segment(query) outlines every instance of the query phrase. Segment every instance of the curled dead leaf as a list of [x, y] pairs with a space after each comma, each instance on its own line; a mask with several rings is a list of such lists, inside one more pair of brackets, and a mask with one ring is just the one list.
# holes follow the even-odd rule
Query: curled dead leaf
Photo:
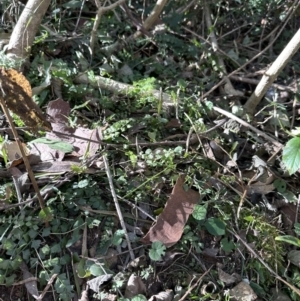
[[180, 238], [183, 232], [183, 230], [189, 216], [193, 211], [195, 206], [200, 198], [199, 193], [189, 188], [186, 190], [184, 187], [184, 176], [180, 176], [177, 181], [174, 187], [171, 195], [163, 211], [158, 218], [156, 224], [150, 228], [149, 232], [140, 240], [144, 243], [147, 243], [157, 241], [161, 242], [168, 247], [174, 245]]
[[47, 120], [43, 113], [37, 104], [33, 101], [32, 96], [32, 92], [30, 84], [24, 75], [13, 69], [6, 69], [0, 66], [0, 100], [2, 101], [2, 105], [6, 105], [8, 109], [20, 117], [26, 125], [33, 131], [37, 131], [37, 129], [41, 129], [51, 131], [51, 124]]

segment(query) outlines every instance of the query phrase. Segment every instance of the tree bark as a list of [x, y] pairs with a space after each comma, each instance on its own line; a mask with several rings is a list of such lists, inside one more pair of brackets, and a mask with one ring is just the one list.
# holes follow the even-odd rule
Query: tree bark
[[7, 49], [6, 53], [8, 57], [22, 60], [27, 58], [31, 51], [31, 47], [33, 43], [35, 36], [45, 14], [50, 4], [51, 0], [29, 0], [26, 5], [12, 33]]

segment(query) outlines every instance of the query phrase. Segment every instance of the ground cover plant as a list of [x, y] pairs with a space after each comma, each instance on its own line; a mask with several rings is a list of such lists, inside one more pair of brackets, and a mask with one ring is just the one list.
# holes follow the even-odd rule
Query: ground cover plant
[[300, 34], [298, 30], [300, 1], [262, 0], [244, 1], [118, 1], [114, 2], [34, 0], [14, 2], [4, 0], [0, 4], [0, 102], [2, 110], [0, 137], [0, 299], [6, 300], [300, 300], [299, 263], [300, 250], [299, 193], [299, 118], [298, 87]]

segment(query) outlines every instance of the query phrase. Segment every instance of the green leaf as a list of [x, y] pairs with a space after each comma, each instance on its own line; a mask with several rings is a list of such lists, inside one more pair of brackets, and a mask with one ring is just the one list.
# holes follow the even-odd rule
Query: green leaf
[[78, 264], [77, 263], [77, 267], [76, 269], [78, 277], [82, 278], [86, 278], [90, 276], [91, 275], [90, 271], [87, 271], [85, 263], [86, 263], [86, 259], [82, 258]]
[[10, 261], [8, 260], [6, 260], [0, 259], [0, 269], [6, 270], [9, 266], [10, 265]]
[[289, 235], [284, 235], [286, 236], [279, 236], [275, 238], [275, 240], [284, 242], [300, 247], [300, 239], [297, 238], [293, 236]]
[[294, 137], [288, 141], [286, 145], [283, 149], [283, 151], [282, 160], [290, 174], [294, 174], [300, 167], [300, 137]]
[[41, 143], [46, 144], [52, 149], [61, 151], [65, 153], [67, 153], [72, 152], [74, 148], [73, 147], [70, 143], [58, 140], [55, 140], [44, 137], [40, 138], [38, 138], [30, 142], [31, 143]]
[[229, 238], [225, 237], [220, 241], [221, 247], [225, 252], [230, 252], [235, 249], [235, 245], [232, 241], [228, 241], [228, 239]]
[[42, 237], [46, 237], [50, 235], [51, 232], [49, 226], [48, 228], [44, 228], [42, 233]]
[[74, 231], [72, 235], [71, 239], [68, 240], [66, 244], [66, 247], [70, 247], [71, 246], [75, 243], [80, 239], [80, 235], [78, 231]]
[[132, 301], [147, 301], [147, 299], [144, 295], [138, 294], [140, 295], [135, 296], [130, 300]]
[[102, 267], [96, 264], [94, 264], [90, 267], [90, 271], [93, 276], [100, 276], [105, 274], [105, 272]]
[[206, 204], [204, 205], [197, 205], [194, 207], [194, 211], [193, 211], [192, 215], [196, 220], [201, 221], [199, 220], [204, 220], [206, 218], [207, 210], [207, 206]]
[[50, 248], [48, 244], [44, 245], [40, 250], [42, 253], [42, 254], [46, 255], [50, 253]]
[[31, 247], [35, 249], [38, 249], [40, 247], [41, 241], [42, 240], [33, 240], [31, 244]]
[[61, 251], [61, 247], [59, 243], [58, 244], [54, 244], [51, 248], [51, 253], [60, 253]]
[[162, 260], [161, 259], [162, 255], [166, 254], [165, 253], [166, 248], [163, 243], [160, 242], [160, 241], [156, 241], [152, 243], [152, 246], [149, 252], [149, 257], [150, 255], [151, 260], [156, 261]]
[[40, 211], [38, 217], [39, 215], [39, 218], [45, 222], [51, 221], [53, 218], [53, 217], [50, 207], [46, 207]]
[[273, 183], [274, 187], [276, 188], [278, 192], [282, 192], [281, 193], [286, 191], [286, 182], [284, 180], [280, 179], [276, 179]]
[[216, 218], [209, 218], [205, 223], [204, 225], [208, 232], [213, 235], [216, 236], [224, 235], [225, 233], [225, 225], [220, 219]]
[[112, 244], [116, 246], [120, 245], [122, 242], [125, 232], [124, 230], [117, 230], [114, 234], [112, 240]]
[[88, 186], [89, 184], [89, 180], [87, 179], [85, 179], [78, 182], [78, 188], [84, 188]]
[[34, 238], [38, 235], [38, 232], [32, 229], [31, 228], [28, 232], [28, 234], [32, 240]]
[[5, 241], [3, 238], [3, 242], [2, 247], [4, 250], [10, 250], [14, 249], [15, 245], [16, 245], [13, 241], [9, 239], [5, 239]]
[[294, 230], [297, 235], [300, 236], [300, 223], [295, 223], [294, 226]]

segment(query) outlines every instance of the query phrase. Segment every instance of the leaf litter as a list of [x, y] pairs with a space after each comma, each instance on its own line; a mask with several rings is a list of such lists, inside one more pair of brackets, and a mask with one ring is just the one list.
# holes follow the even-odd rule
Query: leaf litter
[[[88, 256], [87, 240], [86, 225], [77, 232], [69, 243], [68, 248], [81, 246], [79, 253], [81, 257], [83, 281], [90, 276], [88, 272], [95, 276], [99, 273], [105, 273], [86, 282], [97, 292], [105, 291], [107, 285], [115, 285], [125, 292], [125, 296], [131, 298], [141, 294], [146, 295], [152, 300], [172, 300], [174, 291], [177, 299], [186, 294], [180, 294], [174, 289], [176, 282], [169, 285], [170, 279], [186, 273], [182, 282], [193, 283], [195, 270], [200, 266], [203, 271], [210, 271], [207, 267], [220, 261], [227, 261], [226, 269], [218, 268], [218, 280], [223, 282], [225, 288], [230, 287], [229, 294], [238, 300], [254, 300], [258, 297], [249, 284], [243, 281], [232, 272], [242, 265], [241, 253], [250, 263], [253, 258], [260, 259], [253, 262], [252, 269], [260, 273], [258, 279], [265, 279], [260, 263], [277, 255], [277, 251], [270, 254], [269, 246], [263, 242], [276, 235], [266, 224], [281, 227], [281, 220], [276, 224], [273, 219], [275, 211], [280, 210], [291, 222], [288, 230], [293, 231], [294, 222], [298, 216], [297, 197], [287, 189], [286, 180], [280, 175], [268, 171], [262, 175], [260, 165], [254, 166], [250, 172], [240, 161], [263, 154], [266, 158], [266, 164], [275, 154], [266, 144], [259, 150], [256, 145], [263, 144], [263, 138], [251, 136], [251, 147], [240, 131], [241, 125], [231, 129], [231, 135], [225, 128], [222, 143], [211, 137], [202, 137], [203, 131], [192, 129], [199, 137], [188, 137], [182, 130], [183, 121], [176, 117], [165, 123], [166, 129], [173, 131], [169, 138], [184, 137], [185, 141], [174, 142], [186, 144], [186, 151], [190, 150], [198, 155], [191, 160], [196, 166], [200, 148], [194, 149], [194, 140], [202, 144], [205, 161], [216, 163], [219, 167], [207, 181], [195, 175], [193, 188], [186, 187], [184, 176], [178, 176], [178, 169], [171, 179], [178, 178], [172, 192], [163, 209], [161, 204], [163, 200], [162, 196], [165, 192], [169, 169], [162, 177], [157, 177], [153, 186], [160, 189], [152, 190], [157, 202], [143, 207], [147, 214], [139, 215], [136, 205], [126, 203], [119, 195], [124, 217], [130, 217], [134, 221], [130, 224], [124, 223], [129, 235], [129, 241], [120, 239], [120, 245], [113, 243], [115, 236], [112, 230], [119, 221], [114, 218], [114, 224], [104, 231], [95, 231], [94, 236], [109, 237], [100, 255], [96, 252]], [[34, 105], [26, 106], [27, 100], [31, 98], [27, 84], [19, 73], [1, 70], [1, 75], [5, 90], [14, 88], [13, 96], [25, 106], [24, 112], [16, 111], [25, 119], [29, 118], [28, 125], [32, 128], [43, 127], [50, 131], [45, 137], [32, 143], [31, 151], [28, 157], [31, 161], [33, 171], [50, 175], [50, 181], [59, 174], [65, 176], [65, 180], [69, 181], [68, 174], [76, 167], [78, 171], [83, 165], [88, 165], [81, 172], [94, 174], [104, 167], [96, 161], [100, 156], [98, 152], [103, 139], [102, 129], [92, 130], [76, 125], [75, 129], [67, 125], [71, 110], [68, 103], [61, 98], [49, 103], [47, 112], [49, 120], [44, 115], [24, 114], [33, 108], [35, 113]], [[132, 153], [128, 155], [131, 165], [124, 158], [116, 165], [126, 171], [126, 176], [137, 175], [133, 191], [146, 185], [147, 181], [145, 176], [149, 170], [149, 160], [137, 160]], [[139, 137], [144, 144], [145, 132], [153, 143], [166, 143], [166, 141], [157, 142], [157, 132], [148, 130], [144, 124], [135, 124], [128, 133], [122, 133], [123, 137], [136, 144], [136, 153], [142, 156], [143, 151], [139, 144]], [[114, 283], [118, 277], [110, 273], [109, 269], [103, 271], [97, 263], [89, 267], [90, 262], [100, 261], [113, 244], [117, 252], [113, 255], [121, 260], [115, 262], [123, 277], [127, 273], [123, 285]], [[11, 174], [17, 179], [16, 190], [25, 191], [27, 178], [17, 151], [7, 149]], [[294, 152], [300, 140], [291, 141], [283, 152], [284, 158], [290, 172], [297, 172], [299, 163], [293, 164], [300, 157]], [[100, 215], [113, 215], [111, 210], [94, 210], [89, 204], [81, 203], [73, 210], [77, 210], [88, 219]], [[145, 245], [133, 255], [142, 255], [132, 260], [122, 252], [132, 243], [136, 248], [136, 241], [144, 235], [141, 240]], [[269, 132], [279, 125], [276, 119], [280, 118], [285, 126], [289, 127], [287, 115], [279, 113], [266, 124]], [[198, 284], [205, 294], [218, 293], [218, 284], [214, 283]], [[153, 213], [152, 206], [161, 208], [160, 214], [155, 212], [157, 222], [149, 229], [145, 220]], [[114, 171], [114, 177], [118, 179], [117, 188], [128, 182], [128, 177], [119, 177], [120, 173], [117, 167]], [[257, 220], [253, 212], [265, 206], [266, 220]], [[232, 209], [236, 207], [236, 201], [240, 202], [240, 215], [229, 218], [228, 208]], [[232, 132], [239, 134], [237, 146], [239, 152], [225, 143], [232, 143]], [[232, 232], [226, 229], [238, 224], [243, 225], [234, 241]], [[92, 191], [88, 182], [84, 183], [85, 179], [74, 185], [74, 190], [81, 187], [87, 191]], [[289, 258], [295, 266], [299, 266], [299, 254], [289, 252]], [[277, 148], [283, 146], [263, 132], [262, 136]], [[274, 204], [271, 199], [278, 197], [279, 192], [286, 201], [280, 204]], [[36, 299], [35, 281], [26, 290]], [[299, 246], [299, 241], [286, 236], [282, 240]], [[153, 154], [163, 160], [165, 150], [161, 148]], [[189, 218], [198, 204], [200, 209], [198, 213], [193, 215], [194, 220], [188, 223]], [[82, 301], [88, 299], [87, 292], [88, 288], [83, 287]], [[183, 252], [165, 252], [165, 246], [172, 250], [173, 246]], [[118, 297], [116, 292], [102, 299], [114, 300]], [[152, 263], [144, 254], [151, 242], [150, 258]], [[143, 163], [143, 168], [133, 170], [138, 161]], [[104, 195], [109, 193], [108, 184], [103, 184]], [[237, 200], [225, 189], [235, 191]], [[126, 197], [133, 201], [134, 197], [130, 191]], [[141, 200], [149, 204], [149, 194]], [[213, 196], [212, 190], [225, 192]], [[188, 255], [182, 260], [178, 260], [177, 255]], [[184, 161], [187, 170], [192, 162]], [[224, 179], [228, 174], [232, 175], [233, 180]], [[10, 109], [16, 110], [15, 99]], [[216, 108], [214, 110], [223, 114], [222, 109]], [[200, 169], [199, 174], [204, 177], [205, 173]], [[189, 245], [189, 249], [184, 249], [183, 244]], [[252, 197], [259, 194], [258, 201]], [[189, 265], [190, 258], [196, 260]], [[144, 273], [142, 278], [135, 274]], [[204, 208], [203, 202], [210, 204]], [[124, 65], [123, 72], [129, 66]], [[131, 87], [126, 84], [126, 91]], [[172, 286], [172, 290], [164, 289]], [[49, 85], [49, 79], [44, 87]], [[265, 233], [269, 234], [264, 240]], [[110, 80], [111, 85], [116, 82]], [[22, 195], [18, 200], [22, 202]], [[62, 203], [67, 201], [62, 198]], [[79, 227], [74, 223], [74, 228]]]

